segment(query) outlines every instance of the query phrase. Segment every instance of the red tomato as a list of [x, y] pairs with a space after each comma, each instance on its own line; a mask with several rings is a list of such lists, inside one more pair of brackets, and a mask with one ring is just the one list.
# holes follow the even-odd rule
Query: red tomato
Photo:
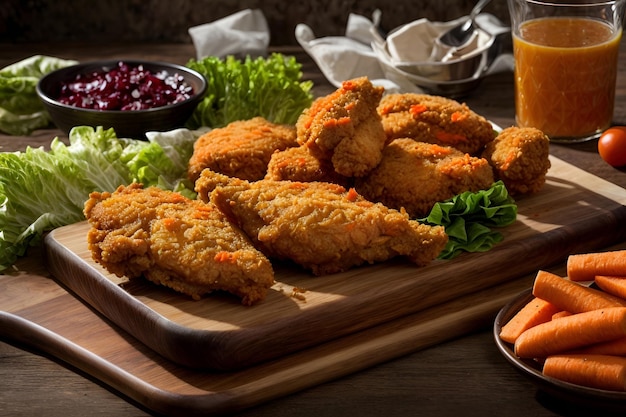
[[599, 139], [598, 144], [598, 151], [603, 160], [612, 166], [617, 167], [626, 166], [626, 126], [615, 126], [606, 130]]

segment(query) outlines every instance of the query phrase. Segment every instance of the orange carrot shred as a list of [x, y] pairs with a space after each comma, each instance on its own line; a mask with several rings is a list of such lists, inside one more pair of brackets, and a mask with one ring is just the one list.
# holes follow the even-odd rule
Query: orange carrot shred
[[428, 109], [426, 105], [420, 104], [415, 104], [410, 106], [410, 112], [413, 117], [417, 117], [418, 116], [422, 113], [426, 111]]
[[171, 230], [175, 229], [178, 223], [177, 219], [173, 218], [166, 218], [162, 219], [162, 221], [163, 225], [169, 230]]
[[453, 143], [451, 144], [462, 142], [467, 142], [468, 140], [466, 136], [460, 134], [456, 134], [448, 132], [442, 131], [438, 131], [435, 135], [436, 139], [440, 141], [440, 142], [449, 143]]
[[349, 201], [353, 202], [357, 200], [359, 196], [358, 192], [352, 187], [348, 190], [346, 197]]
[[224, 263], [235, 263], [237, 257], [235, 253], [224, 251], [220, 251], [214, 256], [214, 260], [217, 262]]
[[454, 122], [460, 122], [467, 119], [468, 118], [468, 114], [456, 111], [452, 113], [451, 117], [451, 121]]

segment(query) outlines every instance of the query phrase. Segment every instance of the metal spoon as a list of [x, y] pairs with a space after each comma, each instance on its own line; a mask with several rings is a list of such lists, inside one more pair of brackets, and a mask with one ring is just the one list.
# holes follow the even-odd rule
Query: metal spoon
[[468, 19], [446, 32], [439, 37], [439, 41], [444, 44], [451, 47], [458, 47], [464, 44], [468, 41], [475, 30], [474, 19], [480, 12], [491, 0], [480, 0], [474, 7], [469, 14]]

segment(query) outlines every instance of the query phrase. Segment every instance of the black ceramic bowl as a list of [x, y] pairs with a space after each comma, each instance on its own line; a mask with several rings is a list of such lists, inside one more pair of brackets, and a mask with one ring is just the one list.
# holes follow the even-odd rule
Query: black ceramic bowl
[[207, 86], [207, 81], [201, 74], [183, 66], [168, 63], [131, 60], [121, 60], [130, 66], [142, 65], [144, 69], [154, 74], [164, 71], [169, 75], [177, 74], [183, 77], [185, 83], [193, 88], [193, 94], [186, 100], [176, 103], [143, 110], [98, 110], [81, 108], [58, 102], [62, 84], [74, 80], [77, 75], [101, 71], [108, 71], [118, 66], [119, 60], [114, 61], [98, 61], [74, 65], [54, 71], [42, 77], [37, 86], [37, 92], [52, 120], [57, 127], [67, 133], [74, 127], [83, 125], [96, 127], [113, 128], [118, 137], [144, 139], [146, 131], [165, 131], [183, 127], [206, 92]]

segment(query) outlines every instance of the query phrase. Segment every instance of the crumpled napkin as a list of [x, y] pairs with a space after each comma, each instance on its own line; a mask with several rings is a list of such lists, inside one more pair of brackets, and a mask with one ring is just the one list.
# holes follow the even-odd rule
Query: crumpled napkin
[[[389, 34], [386, 40], [382, 40], [393, 62], [445, 62], [457, 59], [461, 59], [470, 54], [477, 53], [485, 49], [494, 35], [485, 31], [479, 26], [467, 43], [461, 47], [450, 47], [437, 41], [439, 37], [449, 29], [462, 22], [465, 18], [460, 18], [450, 22], [432, 22], [427, 19], [422, 18], [401, 27], [397, 30]], [[477, 23], [481, 20], [487, 16], [483, 15], [477, 18]]]
[[196, 52], [197, 59], [199, 60], [207, 56], [213, 56], [224, 57], [228, 55], [245, 56], [261, 56], [266, 55], [270, 40], [269, 26], [265, 17], [260, 9], [246, 9], [213, 22], [189, 28], [188, 32], [192, 39]]
[[[381, 11], [375, 11], [372, 20], [353, 14], [349, 15], [345, 37], [327, 37], [315, 39], [312, 29], [303, 23], [296, 26], [295, 35], [298, 42], [317, 64], [330, 83], [339, 88], [342, 81], [366, 75], [376, 85], [382, 85], [390, 92], [424, 92], [415, 82], [415, 77], [395, 68], [395, 64], [410, 62], [452, 60], [457, 59], [471, 52], [470, 48], [477, 48], [491, 37], [510, 31], [495, 16], [488, 14], [480, 14], [476, 19], [477, 26], [482, 30], [475, 35], [470, 44], [461, 49], [437, 46], [434, 41], [441, 33], [459, 22], [462, 18], [449, 22], [432, 22], [425, 19], [420, 19], [396, 29], [385, 39], [381, 36], [378, 27]], [[497, 58], [483, 75], [512, 69], [512, 56], [508, 54]]]
[[374, 85], [381, 85], [389, 90], [398, 90], [402, 88], [408, 91], [417, 91], [421, 90], [408, 80], [400, 78], [396, 80], [390, 79], [387, 75], [371, 45], [373, 40], [372, 31], [377, 29], [380, 12], [375, 10], [372, 21], [363, 16], [351, 13], [348, 18], [345, 36], [330, 36], [316, 39], [313, 30], [307, 25], [302, 23], [297, 25], [295, 29], [295, 37], [299, 44], [313, 59], [329, 82], [336, 87], [340, 87], [343, 81], [366, 75]]

